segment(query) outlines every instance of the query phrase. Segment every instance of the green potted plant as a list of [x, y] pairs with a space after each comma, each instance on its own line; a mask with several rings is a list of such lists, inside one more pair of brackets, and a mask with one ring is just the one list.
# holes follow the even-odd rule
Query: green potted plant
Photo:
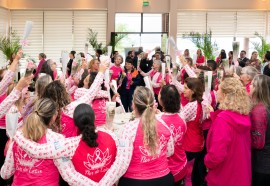
[[258, 55], [261, 61], [263, 62], [264, 60], [264, 56], [266, 52], [270, 50], [270, 43], [267, 43], [266, 39], [261, 35], [257, 32], [256, 31], [254, 35], [261, 40], [259, 41], [261, 42], [251, 42], [253, 45], [255, 49], [258, 53]]
[[7, 35], [2, 35], [0, 38], [0, 50], [5, 56], [7, 61], [8, 59], [11, 64], [14, 56], [21, 47], [20, 40], [18, 36], [17, 36], [15, 32], [12, 32]]
[[213, 60], [215, 59], [214, 52], [218, 49], [217, 45], [215, 41], [212, 41], [212, 32], [211, 29], [209, 33], [205, 33], [201, 34], [197, 32], [191, 32], [188, 34], [184, 34], [183, 37], [184, 38], [188, 39], [194, 43], [197, 48], [202, 50], [207, 61], [208, 60]]
[[103, 46], [103, 44], [98, 42], [97, 38], [98, 34], [98, 32], [95, 32], [93, 29], [89, 28], [88, 29], [88, 37], [87, 39], [90, 44], [94, 50], [101, 49], [103, 54], [107, 52], [107, 46], [112, 46], [112, 48], [115, 48], [120, 41], [121, 40], [127, 36], [127, 34], [116, 34], [118, 35], [114, 37], [116, 38], [107, 45]]

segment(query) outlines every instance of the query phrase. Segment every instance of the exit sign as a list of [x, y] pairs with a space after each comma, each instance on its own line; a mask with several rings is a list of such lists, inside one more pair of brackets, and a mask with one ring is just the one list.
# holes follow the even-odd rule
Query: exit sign
[[143, 6], [149, 6], [149, 2], [147, 1], [143, 1]]

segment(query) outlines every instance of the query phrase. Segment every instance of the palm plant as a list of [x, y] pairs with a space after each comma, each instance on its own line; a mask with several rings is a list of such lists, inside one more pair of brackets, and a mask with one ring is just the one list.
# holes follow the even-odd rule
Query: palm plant
[[12, 32], [7, 35], [4, 35], [0, 37], [0, 51], [5, 55], [6, 59], [10, 61], [10, 64], [13, 60], [13, 55], [17, 53], [17, 51], [21, 48], [20, 41], [19, 37], [17, 36], [15, 32]]
[[217, 45], [215, 41], [212, 41], [212, 33], [211, 29], [209, 33], [207, 33], [201, 34], [197, 32], [191, 32], [188, 34], [184, 34], [183, 37], [184, 38], [191, 40], [195, 45], [198, 49], [201, 49], [205, 56], [206, 60], [213, 60], [215, 59], [214, 52], [218, 49]]
[[115, 40], [110, 42], [108, 45], [103, 46], [103, 44], [98, 42], [97, 38], [98, 34], [98, 32], [95, 32], [93, 29], [89, 28], [88, 29], [88, 37], [87, 39], [90, 44], [94, 50], [101, 49], [103, 53], [106, 53], [107, 51], [107, 46], [112, 46], [114, 48], [120, 43], [120, 39], [121, 40], [127, 36], [127, 34], [117, 34], [117, 36], [115, 36]]
[[255, 49], [258, 53], [258, 55], [261, 61], [265, 60], [264, 59], [264, 56], [266, 52], [270, 50], [270, 43], [267, 43], [266, 39], [261, 35], [257, 32], [256, 31], [254, 35], [260, 39], [260, 42], [251, 42], [253, 45]]

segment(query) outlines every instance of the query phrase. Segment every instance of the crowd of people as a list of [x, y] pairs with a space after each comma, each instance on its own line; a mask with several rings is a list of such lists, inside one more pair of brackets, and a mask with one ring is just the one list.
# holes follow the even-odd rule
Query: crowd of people
[[[179, 58], [180, 63], [174, 62], [158, 48], [152, 57], [140, 47], [139, 51], [129, 51], [125, 60], [116, 50], [112, 53], [110, 61], [104, 60], [101, 49], [96, 51], [96, 57], [89, 62], [84, 53], [70, 52], [70, 59], [67, 65], [67, 71], [59, 76], [56, 69], [56, 63], [44, 54], [39, 54], [40, 63], [32, 74], [22, 77], [18, 82], [14, 82], [14, 75], [24, 51], [18, 51], [9, 67], [1, 73], [0, 92], [0, 111], [1, 141], [0, 145], [1, 181], [0, 185], [11, 185], [15, 186], [38, 185], [54, 186], [61, 185], [109, 186], [113, 185], [124, 186], [204, 186], [263, 186], [270, 185], [270, 114], [270, 52], [266, 52], [263, 63], [258, 58], [258, 53], [253, 51], [250, 59], [246, 58], [246, 52], [242, 50], [237, 61], [233, 61], [233, 51], [228, 52], [228, 57], [223, 49], [215, 60], [206, 60], [201, 50], [197, 50], [197, 59], [191, 59], [188, 48]], [[132, 112], [133, 117], [115, 134], [113, 129], [107, 126], [107, 102], [114, 102], [124, 108], [124, 112]], [[8, 114], [15, 114], [19, 116], [15, 136], [7, 136], [6, 130], [9, 124], [6, 119]], [[230, 69], [224, 68], [223, 59], [228, 59]], [[29, 85], [34, 83], [34, 94], [29, 92]], [[76, 55], [80, 55], [82, 62], [78, 63]], [[106, 81], [106, 71], [109, 71], [109, 81]], [[116, 87], [112, 84], [116, 81]]]

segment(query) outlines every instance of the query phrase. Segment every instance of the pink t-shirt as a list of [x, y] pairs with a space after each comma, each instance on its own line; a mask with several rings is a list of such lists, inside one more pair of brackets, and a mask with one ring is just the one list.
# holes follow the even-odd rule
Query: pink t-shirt
[[92, 103], [92, 107], [94, 111], [96, 119], [95, 117], [95, 125], [98, 126], [102, 125], [106, 123], [106, 99], [94, 99]]
[[203, 150], [204, 144], [204, 138], [201, 124], [202, 112], [202, 107], [200, 103], [197, 103], [197, 112], [196, 110], [193, 112], [196, 112], [196, 117], [194, 120], [190, 121], [187, 122], [187, 131], [184, 137], [183, 146], [184, 150], [190, 152], [201, 152], [199, 151]]
[[74, 156], [72, 157], [72, 161], [76, 170], [80, 173], [96, 182], [99, 182], [104, 175], [114, 162], [115, 161], [116, 153], [117, 151], [115, 142], [113, 138], [108, 134], [104, 132], [100, 131], [98, 131], [98, 137], [97, 139], [98, 147], [89, 147], [85, 142], [81, 140], [78, 147], [75, 152]]
[[168, 158], [169, 167], [174, 177], [175, 182], [177, 182], [184, 178], [186, 174], [186, 166], [187, 160], [185, 151], [182, 146], [183, 141], [187, 128], [186, 124], [183, 120], [179, 115], [180, 114], [169, 114], [163, 113], [165, 114], [162, 114], [161, 118], [167, 125], [171, 130], [172, 131], [172, 135], [174, 139], [174, 154]]
[[197, 57], [196, 62], [197, 64], [202, 65], [205, 61], [205, 57], [203, 56], [199, 57]]
[[[205, 119], [202, 123], [202, 129], [205, 130], [209, 130], [212, 124], [212, 122], [211, 118], [209, 118]], [[214, 91], [212, 91], [210, 92], [211, 96], [211, 105], [214, 109], [216, 105], [216, 97]]]
[[114, 65], [109, 69], [112, 71], [111, 80], [117, 80], [122, 72], [122, 68], [120, 66], [118, 67]]
[[[14, 143], [13, 147], [14, 165], [16, 170], [15, 171], [14, 177], [13, 181], [12, 186], [27, 186], [31, 185], [48, 186], [48, 185], [53, 186], [58, 186], [59, 184], [59, 173], [57, 168], [54, 164], [53, 160], [44, 160], [34, 159], [30, 157], [15, 143]], [[47, 142], [45, 134], [38, 142], [38, 143], [42, 144]]]
[[153, 70], [150, 74], [151, 79], [154, 93], [158, 95], [161, 89], [161, 85], [160, 84], [162, 80], [162, 74], [159, 72]]
[[135, 179], [152, 179], [162, 177], [166, 175], [170, 172], [168, 165], [167, 156], [166, 158], [167, 145], [171, 135], [169, 129], [164, 126], [161, 122], [157, 121], [156, 125], [157, 127], [159, 139], [159, 152], [160, 152], [157, 156], [153, 157], [144, 145], [143, 138], [144, 140], [141, 121], [140, 121], [135, 138], [134, 143], [133, 142], [134, 148], [132, 158], [129, 167], [126, 172], [124, 176], [125, 177]]
[[62, 112], [61, 120], [62, 128], [62, 133], [66, 138], [71, 137], [77, 136], [78, 134], [78, 130], [77, 126], [75, 126], [73, 119]]
[[250, 90], [251, 82], [249, 82], [245, 87], [248, 94], [249, 96], [250, 94]]

